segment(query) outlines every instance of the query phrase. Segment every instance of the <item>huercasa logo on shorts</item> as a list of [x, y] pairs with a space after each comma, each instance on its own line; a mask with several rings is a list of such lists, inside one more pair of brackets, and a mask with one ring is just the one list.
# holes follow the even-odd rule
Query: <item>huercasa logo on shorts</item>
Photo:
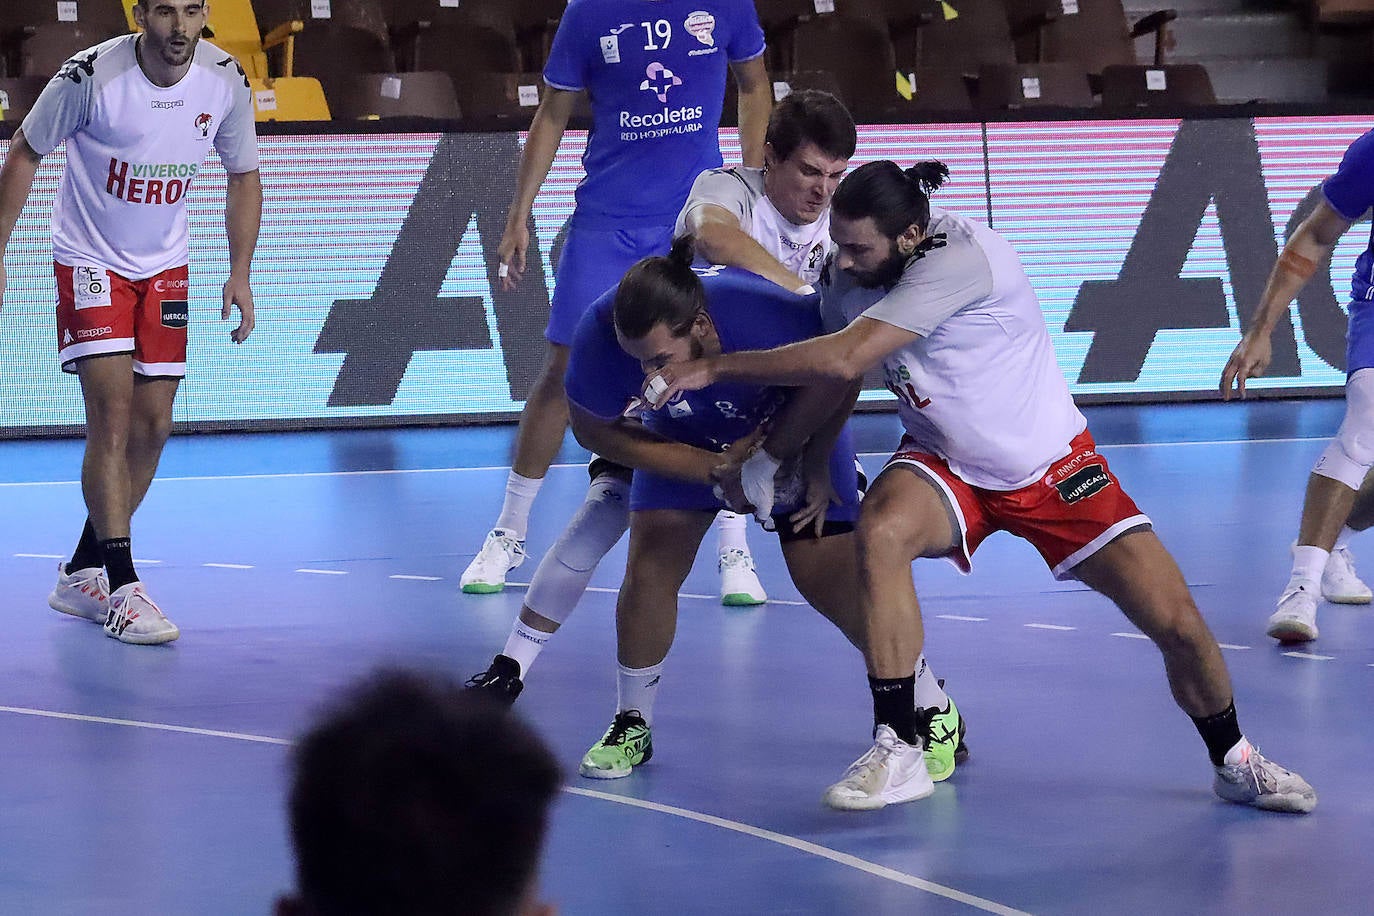
[[113, 333], [112, 326], [105, 326], [97, 328], [78, 329], [75, 335], [77, 339], [93, 339], [109, 335]]
[[159, 164], [137, 163], [132, 164], [112, 157], [110, 161], [106, 189], [109, 194], [127, 202], [147, 204], [175, 204], [184, 196], [193, 177], [197, 174], [198, 166], [193, 163], [169, 163]]
[[166, 110], [184, 107], [185, 103], [184, 100], [176, 99], [178, 100], [152, 100], [151, 105], [152, 109], [157, 110]]

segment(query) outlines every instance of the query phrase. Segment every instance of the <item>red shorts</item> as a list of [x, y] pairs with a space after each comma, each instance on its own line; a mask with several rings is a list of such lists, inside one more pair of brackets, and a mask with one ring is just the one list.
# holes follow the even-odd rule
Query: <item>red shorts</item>
[[132, 353], [134, 372], [146, 376], [182, 377], [185, 373], [189, 293], [188, 266], [183, 265], [135, 282], [91, 263], [70, 266], [54, 263], [57, 286], [57, 326], [59, 354], [62, 370], [74, 374], [76, 362], [85, 357], [113, 353]]
[[965, 573], [971, 569], [970, 556], [987, 536], [1002, 529], [1028, 541], [1038, 550], [1057, 579], [1073, 578], [1072, 569], [1126, 531], [1151, 524], [1110, 471], [1105, 458], [1097, 453], [1092, 436], [1086, 429], [1071, 442], [1069, 452], [1051, 465], [1042, 478], [1018, 490], [1000, 491], [975, 488], [958, 477], [942, 458], [919, 450], [907, 436], [887, 463], [913, 466], [943, 493], [956, 515], [960, 529], [961, 545], [948, 558]]

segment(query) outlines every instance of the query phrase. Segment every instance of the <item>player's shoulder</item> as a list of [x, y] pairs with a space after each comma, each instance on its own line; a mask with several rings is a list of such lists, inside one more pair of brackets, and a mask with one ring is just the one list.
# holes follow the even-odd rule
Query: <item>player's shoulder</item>
[[1342, 166], [1356, 165], [1361, 168], [1374, 168], [1374, 129], [1370, 129], [1360, 136], [1350, 145], [1343, 158]]
[[134, 47], [137, 35], [130, 34], [115, 37], [75, 53], [65, 61], [53, 78], [69, 80], [73, 85], [79, 85], [88, 80], [98, 84], [106, 83], [132, 68], [138, 67]]
[[199, 73], [220, 81], [234, 90], [241, 92], [251, 89], [246, 72], [240, 63], [233, 55], [204, 39], [198, 42], [191, 66]]

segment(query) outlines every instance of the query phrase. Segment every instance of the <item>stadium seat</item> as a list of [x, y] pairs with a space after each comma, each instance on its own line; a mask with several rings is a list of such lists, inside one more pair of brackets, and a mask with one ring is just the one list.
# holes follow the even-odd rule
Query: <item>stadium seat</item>
[[883, 10], [894, 45], [898, 67], [903, 69], [940, 67], [953, 69], [968, 77], [975, 77], [983, 64], [1010, 65], [1016, 63], [1016, 55], [1006, 12], [1001, 3], [982, 0], [928, 0], [920, 4], [907, 0], [884, 0]]
[[1078, 61], [1092, 74], [1100, 74], [1104, 67], [1112, 65], [1132, 65], [1136, 63], [1134, 38], [1152, 33], [1155, 38], [1154, 64], [1161, 65], [1169, 41], [1168, 24], [1178, 17], [1174, 10], [1158, 10], [1132, 24], [1128, 22], [1121, 0], [1007, 0], [1008, 13], [1017, 44], [1018, 58], [1022, 63], [1037, 63]]
[[331, 119], [331, 112], [321, 85], [317, 79], [303, 77], [268, 79], [250, 79], [256, 121], [322, 121]]
[[1215, 93], [1205, 67], [1195, 64], [1156, 65], [1118, 65], [1105, 67], [1102, 74], [1102, 103], [1104, 107], [1147, 107], [1157, 105], [1210, 105], [1216, 102]]
[[890, 114], [902, 119], [903, 113], [940, 111], [945, 112], [966, 112], [972, 108], [968, 79], [958, 70], [948, 67], [920, 67], [914, 70], [896, 72], [894, 90], [898, 100]]
[[348, 81], [342, 94], [333, 101], [332, 112], [336, 118], [370, 119], [396, 117], [415, 117], [454, 120], [461, 118], [462, 113], [452, 81], [441, 71], [383, 74], [357, 74]]
[[855, 119], [861, 121], [885, 121], [904, 100], [897, 95], [894, 80], [896, 69], [895, 53], [884, 20], [865, 15], [860, 8], [850, 13], [843, 12], [842, 0], [836, 0], [836, 13], [805, 18], [798, 21], [791, 30], [789, 58], [792, 70], [811, 71], [826, 71], [833, 74]]
[[1089, 107], [1095, 103], [1086, 69], [1076, 62], [1059, 63], [998, 65], [986, 64], [980, 67], [978, 85], [978, 107], [985, 109], [1009, 109], [1046, 106]]
[[551, 47], [552, 39], [568, 0], [516, 0], [511, 5], [511, 16], [521, 55], [523, 70], [535, 72], [542, 71]]
[[32, 77], [0, 78], [0, 121], [15, 123], [22, 121], [49, 80], [47, 77], [36, 76]]
[[[262, 48], [272, 53], [271, 72], [278, 77], [312, 77], [322, 84], [326, 98], [342, 97], [353, 77], [361, 73], [391, 73], [397, 69], [383, 9], [375, 0], [330, 0], [326, 6], [313, 5], [307, 0], [255, 0], [266, 33], [262, 39]], [[328, 15], [312, 15], [326, 10]]]
[[108, 33], [111, 37], [129, 30], [120, 0], [70, 0], [69, 4], [60, 4], [53, 0], [3, 0], [0, 4], [0, 29], [37, 25], [42, 22], [73, 22], [96, 33]]
[[9, 33], [3, 40], [5, 53], [9, 60], [7, 73], [19, 76], [51, 77], [74, 55], [114, 36], [103, 30], [98, 30], [73, 22], [46, 21]]
[[391, 33], [407, 70], [442, 70], [449, 73], [460, 90], [464, 79], [475, 73], [520, 73], [522, 68], [515, 27], [506, 0], [465, 0], [456, 7], [443, 5], [444, 0], [395, 0], [391, 21]]

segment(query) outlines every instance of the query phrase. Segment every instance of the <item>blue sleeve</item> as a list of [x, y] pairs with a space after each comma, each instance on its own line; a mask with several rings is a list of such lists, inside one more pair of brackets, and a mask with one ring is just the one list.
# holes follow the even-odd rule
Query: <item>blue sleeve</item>
[[568, 5], [558, 25], [543, 73], [546, 84], [554, 88], [576, 91], [586, 89], [586, 47], [595, 36], [588, 36], [583, 13], [584, 4], [573, 0]]
[[738, 19], [736, 27], [731, 30], [731, 37], [726, 49], [729, 60], [734, 63], [750, 60], [762, 54], [765, 49], [765, 38], [759, 20], [756, 5], [750, 0], [736, 4]]
[[1322, 188], [1328, 203], [1347, 220], [1356, 220], [1374, 204], [1374, 129], [1360, 137], [1348, 148], [1336, 172], [1323, 183]]
[[566, 394], [570, 402], [602, 420], [611, 421], [620, 417], [631, 399], [639, 395], [644, 379], [638, 363], [621, 349], [616, 338], [605, 296], [583, 314], [575, 330], [564, 381]]

